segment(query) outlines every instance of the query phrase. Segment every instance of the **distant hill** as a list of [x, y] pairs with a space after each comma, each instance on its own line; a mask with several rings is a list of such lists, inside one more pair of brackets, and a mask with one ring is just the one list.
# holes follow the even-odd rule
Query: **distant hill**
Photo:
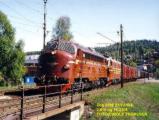
[[[123, 42], [123, 46], [124, 62], [127, 64], [134, 66], [141, 64], [142, 64], [143, 61], [149, 58], [153, 55], [153, 53], [158, 51], [159, 53], [159, 42], [155, 41], [157, 40], [152, 40], [142, 39], [144, 40], [139, 40], [125, 41]], [[111, 56], [112, 58], [120, 60], [120, 52], [119, 54], [120, 47], [120, 43], [115, 43], [115, 44], [105, 47], [96, 47], [95, 50], [105, 55], [106, 56]]]

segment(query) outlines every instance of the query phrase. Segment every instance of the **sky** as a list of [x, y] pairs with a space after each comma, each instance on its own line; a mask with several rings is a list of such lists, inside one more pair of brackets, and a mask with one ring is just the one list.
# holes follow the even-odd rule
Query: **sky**
[[[52, 30], [56, 23], [57, 19], [61, 16], [66, 16], [70, 17], [71, 21], [71, 31], [74, 37], [74, 41], [85, 46], [93, 47], [113, 43], [113, 42], [101, 36], [96, 33], [100, 33], [118, 42], [121, 40], [117, 32], [120, 28], [120, 24], [124, 25], [123, 26], [124, 36], [124, 40], [129, 40], [148, 39], [155, 40], [159, 41], [159, 0], [47, 0], [47, 34], [46, 41], [50, 41], [52, 34]], [[0, 0], [0, 10], [6, 14], [12, 25], [16, 31], [16, 39], [17, 41], [21, 39], [25, 42], [24, 51], [37, 51], [42, 49], [43, 45], [43, 0]]]

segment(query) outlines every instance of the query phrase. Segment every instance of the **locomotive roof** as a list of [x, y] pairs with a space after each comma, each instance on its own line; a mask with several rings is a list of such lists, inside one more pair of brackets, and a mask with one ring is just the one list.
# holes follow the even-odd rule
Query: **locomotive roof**
[[73, 44], [78, 48], [76, 49], [80, 49], [86, 53], [96, 56], [100, 57], [101, 58], [106, 59], [103, 55], [94, 50], [94, 49], [89, 47], [85, 47], [77, 43], [73, 43], [72, 41], [72, 45]]
[[56, 41], [69, 43], [74, 46], [78, 49], [80, 49], [86, 53], [96, 56], [101, 58], [106, 59], [103, 55], [97, 52], [93, 49], [88, 47], [85, 47], [79, 44], [72, 41], [56, 40], [51, 40], [51, 41], [47, 43], [46, 49], [50, 49], [52, 46], [53, 41]]

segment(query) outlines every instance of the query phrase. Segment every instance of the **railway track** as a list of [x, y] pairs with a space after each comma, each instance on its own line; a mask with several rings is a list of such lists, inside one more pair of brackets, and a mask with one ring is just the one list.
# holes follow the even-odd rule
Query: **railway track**
[[[4, 102], [2, 103], [4, 104], [0, 103], [1, 104], [0, 109], [0, 118], [4, 118], [9, 115], [14, 114], [20, 114], [21, 107], [21, 103], [19, 99], [14, 99], [13, 101], [13, 99], [10, 101]], [[23, 107], [24, 111], [25, 117], [27, 117], [31, 115], [38, 114], [40, 110], [40, 112], [42, 112], [43, 106], [43, 98], [39, 97], [41, 98], [37, 97], [39, 98], [29, 99], [25, 100], [24, 103], [24, 109]], [[51, 109], [55, 108], [54, 109], [59, 107], [59, 97], [55, 97], [56, 96], [52, 97], [48, 97], [46, 100], [46, 105], [45, 103], [46, 109], [45, 111], [49, 111], [47, 110]], [[68, 104], [72, 103], [71, 102], [71, 97], [70, 95], [68, 96], [62, 96], [61, 100], [61, 104], [62, 106]], [[74, 102], [79, 100], [80, 98], [81, 97], [77, 94], [78, 95], [74, 95], [74, 100], [73, 100]]]
[[[4, 118], [6, 116], [13, 114], [20, 114], [21, 106], [21, 98], [19, 97], [13, 97], [12, 99], [4, 100], [0, 100], [0, 118]], [[25, 98], [23, 102], [24, 102], [24, 113], [26, 113], [25, 117], [36, 114], [40, 111], [41, 112], [42, 112], [43, 106], [43, 95], [35, 95], [37, 96], [33, 96], [25, 97]], [[46, 97], [46, 102], [45, 107], [46, 105], [46, 111], [47, 111], [52, 108], [58, 108], [59, 106], [59, 96], [53, 96], [51, 97]], [[70, 104], [71, 102], [71, 94], [67, 95], [62, 95], [61, 98], [61, 104], [63, 105]], [[73, 96], [73, 102], [79, 101], [81, 98], [81, 97], [80, 93], [75, 93]], [[83, 96], [88, 96], [86, 95], [91, 94], [90, 90], [89, 92], [84, 93]], [[34, 111], [33, 109], [34, 107]]]
[[[91, 94], [95, 94], [99, 93], [104, 92], [109, 88], [105, 87], [103, 88], [95, 89], [91, 91], [87, 91], [82, 94], [80, 93], [82, 92], [77, 93], [73, 93], [72, 94], [71, 89], [69, 94], [59, 94], [58, 96], [54, 96], [51, 94], [46, 95], [45, 102], [44, 100], [44, 96], [43, 94], [31, 96], [25, 96], [22, 101], [22, 98], [18, 96], [12, 96], [12, 99], [4, 100], [0, 100], [0, 118], [4, 119], [6, 116], [13, 115], [17, 115], [19, 118], [22, 108], [22, 103], [23, 101], [23, 108], [24, 116], [26, 117], [40, 113], [42, 113], [45, 105], [45, 111], [49, 111], [49, 110], [58, 108], [64, 105], [65, 105], [78, 101], [82, 100], [81, 99], [81, 95], [84, 99]], [[120, 85], [119, 84], [108, 87], [110, 88], [110, 89], [114, 87], [120, 87]], [[126, 83], [125, 86], [127, 85]]]
[[[10, 96], [13, 98], [9, 99], [0, 100], [0, 117], [1, 119], [5, 119], [8, 116], [15, 115], [19, 117], [21, 113], [22, 108], [23, 109], [23, 113], [25, 117], [36, 114], [41, 113], [43, 112], [44, 106], [45, 104], [45, 111], [48, 111], [52, 109], [58, 108], [64, 105], [71, 104], [69, 103], [75, 102], [80, 100], [80, 94], [73, 94], [69, 93], [68, 95], [64, 94], [61, 94], [57, 96], [55, 96], [51, 94], [49, 94], [45, 96], [45, 102], [44, 100], [44, 96], [43, 94], [39, 95], [29, 96], [25, 96], [22, 101], [22, 98], [18, 96]], [[23, 103], [23, 108], [22, 106]]]

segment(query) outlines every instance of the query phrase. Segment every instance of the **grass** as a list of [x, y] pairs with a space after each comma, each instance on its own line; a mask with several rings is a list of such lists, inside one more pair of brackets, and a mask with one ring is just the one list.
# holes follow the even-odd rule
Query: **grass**
[[[90, 120], [159, 120], [159, 84], [155, 83], [143, 84], [136, 84], [134, 83], [126, 86], [122, 89], [116, 87], [108, 89], [104, 92], [100, 93], [98, 93], [95, 95], [90, 95], [90, 96], [86, 98], [91, 104], [91, 107], [93, 111], [93, 113], [89, 119]], [[140, 113], [138, 112], [143, 112], [147, 114], [146, 116], [136, 116], [138, 115], [128, 116], [123, 115], [121, 116], [117, 116], [99, 115], [97, 117], [97, 110], [99, 110], [99, 108], [104, 108], [106, 107], [97, 106], [97, 104], [108, 104], [110, 103], [118, 103], [124, 105], [127, 103], [129, 103], [133, 104], [133, 107], [125, 107], [129, 109], [128, 110], [127, 112], [134, 112], [138, 114]], [[107, 107], [112, 109], [115, 107]], [[117, 108], [123, 108], [118, 106]], [[103, 111], [105, 112], [103, 113], [109, 113], [107, 112]], [[124, 112], [119, 112], [122, 113]]]

